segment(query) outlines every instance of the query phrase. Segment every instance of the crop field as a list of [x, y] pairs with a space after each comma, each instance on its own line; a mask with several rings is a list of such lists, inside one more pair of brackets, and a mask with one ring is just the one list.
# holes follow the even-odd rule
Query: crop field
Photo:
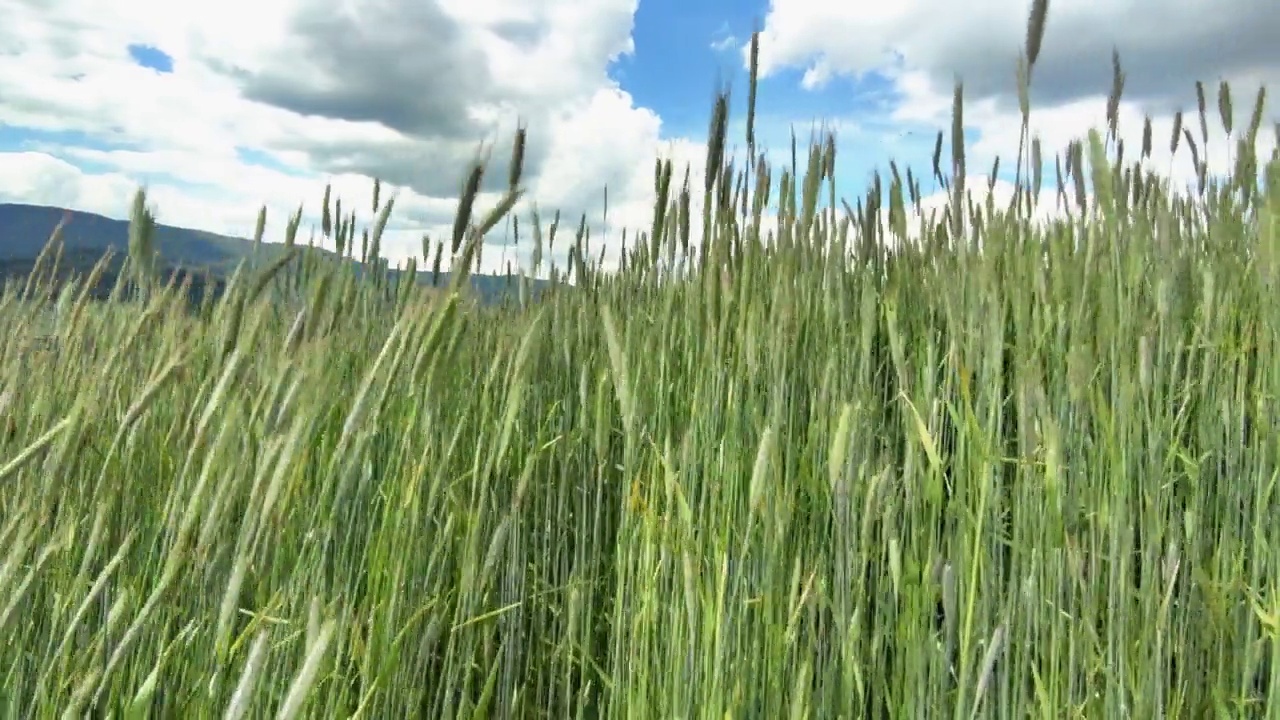
[[[832, 139], [819, 139], [790, 167], [732, 167], [726, 158], [727, 95], [711, 109], [706, 186], [681, 185], [682, 168], [656, 163], [654, 222], [628, 238], [623, 267], [606, 273], [594, 262], [600, 240], [560, 229], [571, 262], [549, 293], [488, 306], [461, 297], [462, 273], [432, 292], [300, 252], [239, 270], [223, 297], [191, 312], [177, 290], [149, 282], [146, 199], [139, 193], [128, 285], [113, 302], [90, 302], [77, 285], [34, 293], [58, 255], [55, 236], [28, 288], [8, 287], [0, 312], [0, 715], [16, 718], [1029, 718], [1280, 718], [1280, 159], [1254, 164], [1264, 93], [1240, 137], [1236, 171], [1185, 192], [1137, 164], [1155, 142], [1200, 154], [1191, 129], [1117, 153], [1114, 128], [1087, 129], [1061, 160], [1061, 218], [1032, 221], [1042, 179], [1040, 143], [1027, 136], [1017, 195], [1008, 206], [968, 200], [958, 84], [954, 127], [939, 134], [933, 172], [954, 198], [944, 213], [917, 215], [920, 172], [887, 175], [856, 203], [835, 197]], [[516, 135], [510, 194], [494, 208], [475, 207], [480, 168], [467, 169], [455, 232], [439, 246], [457, 269], [471, 266], [484, 234], [518, 203], [523, 135]], [[324, 242], [350, 250], [362, 240], [325, 197]], [[1035, 4], [1021, 67], [1023, 105], [1043, 26], [1043, 3]], [[540, 258], [556, 231], [536, 217], [527, 223]], [[392, 203], [375, 204], [372, 249]]]

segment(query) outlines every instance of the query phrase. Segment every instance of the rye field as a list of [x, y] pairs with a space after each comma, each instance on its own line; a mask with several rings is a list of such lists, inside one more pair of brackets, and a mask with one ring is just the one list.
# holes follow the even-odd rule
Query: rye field
[[[1121, 156], [1112, 127], [1087, 129], [1059, 161], [1060, 218], [1032, 220], [1043, 167], [1039, 142], [1028, 136], [1011, 203], [970, 200], [961, 127], [963, 86], [956, 86], [955, 127], [940, 133], [932, 171], [953, 197], [943, 213], [916, 214], [921, 175], [895, 168], [855, 202], [835, 197], [833, 139], [821, 138], [787, 168], [727, 161], [727, 95], [711, 109], [706, 182], [692, 187], [669, 162], [656, 162], [654, 222], [629, 236], [622, 268], [605, 273], [595, 260], [601, 241], [536, 217], [520, 219], [537, 257], [568, 245], [570, 262], [543, 296], [489, 307], [463, 297], [461, 275], [436, 291], [303, 252], [295, 217], [280, 260], [241, 267], [223, 298], [192, 311], [175, 290], [149, 282], [147, 209], [140, 193], [128, 266], [136, 280], [109, 303], [88, 302], [80, 284], [36, 293], [57, 256], [57, 233], [30, 284], [6, 288], [0, 313], [0, 714], [15, 718], [1023, 718], [1280, 718], [1280, 158], [1254, 163], [1265, 94], [1239, 137], [1236, 171], [1184, 191], [1138, 164], [1156, 142], [1201, 156], [1193, 128], [1217, 120], [1198, 84], [1200, 117]], [[424, 250], [423, 266], [470, 267], [486, 231], [505, 221], [520, 197], [521, 133], [507, 198], [492, 209], [475, 205], [481, 168], [459, 169], [464, 191], [453, 235]], [[325, 195], [322, 242], [353, 257], [374, 256], [392, 201], [381, 203], [366, 234]], [[1039, 2], [1019, 73], [1024, 104], [1044, 22]]]

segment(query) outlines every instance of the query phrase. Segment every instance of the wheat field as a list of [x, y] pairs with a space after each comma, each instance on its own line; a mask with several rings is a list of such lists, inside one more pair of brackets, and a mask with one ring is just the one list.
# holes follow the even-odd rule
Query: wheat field
[[[1042, 183], [1039, 140], [1025, 136], [1017, 193], [1008, 207], [967, 201], [959, 84], [948, 169], [940, 132], [932, 171], [954, 197], [943, 214], [918, 216], [919, 176], [894, 174], [851, 206], [836, 200], [831, 138], [814, 143], [803, 166], [733, 168], [726, 159], [727, 95], [712, 108], [705, 188], [675, 185], [671, 163], [656, 163], [654, 222], [630, 238], [621, 270], [604, 273], [583, 225], [553, 291], [491, 308], [465, 299], [463, 273], [436, 292], [301, 252], [294, 218], [280, 260], [242, 267], [223, 298], [188, 313], [177, 291], [149, 281], [146, 199], [139, 193], [129, 265], [136, 281], [113, 302], [93, 304], [75, 283], [50, 297], [11, 285], [0, 303], [0, 558], [0, 706], [5, 717], [378, 718], [1280, 718], [1280, 441], [1277, 400], [1280, 395], [1280, 158], [1252, 165], [1263, 93], [1230, 178], [1209, 177], [1192, 133], [1175, 128], [1172, 145], [1197, 156], [1201, 185], [1189, 194], [1118, 156], [1114, 125], [1087, 134], [1062, 157], [1064, 216], [1046, 224], [1030, 219]], [[493, 209], [473, 208], [481, 169], [469, 170], [454, 232], [435, 247], [463, 269], [520, 198], [521, 133], [506, 198]], [[1028, 84], [1046, 21], [1043, 1], [1034, 6], [1019, 75], [1026, 128]], [[357, 230], [325, 194], [324, 241], [352, 256]], [[373, 258], [392, 203], [378, 204], [361, 252]], [[556, 233], [531, 220], [538, 258]], [[56, 262], [56, 232], [42, 266]]]

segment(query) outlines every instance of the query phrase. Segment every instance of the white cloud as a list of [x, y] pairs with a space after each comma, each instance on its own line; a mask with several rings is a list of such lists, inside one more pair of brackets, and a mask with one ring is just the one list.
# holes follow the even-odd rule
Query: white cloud
[[[1103, 3], [1096, 0], [1063, 0], [1050, 4], [1047, 29], [1032, 83], [1031, 132], [1042, 140], [1046, 162], [1091, 128], [1105, 128], [1106, 97], [1111, 85], [1111, 49], [1117, 48], [1126, 77], [1119, 126], [1128, 159], [1136, 159], [1141, 146], [1144, 115], [1153, 118], [1152, 170], [1172, 176], [1175, 188], [1190, 182], [1195, 175], [1183, 141], [1176, 157], [1169, 152], [1174, 112], [1181, 108], [1212, 174], [1227, 173], [1237, 147], [1217, 120], [1217, 80], [1229, 80], [1234, 92], [1235, 137], [1248, 122], [1258, 85], [1280, 88], [1280, 55], [1274, 52], [1274, 39], [1280, 31], [1280, 14], [1265, 0], [1232, 0], [1215, 4], [1184, 0], [1162, 4], [1158, 11], [1139, 3]], [[960, 76], [965, 86], [964, 124], [978, 139], [967, 148], [969, 174], [988, 170], [997, 155], [1009, 169], [1017, 155], [1021, 120], [1015, 94], [1015, 64], [1024, 42], [1029, 4], [1021, 0], [986, 0], [962, 4], [923, 0], [871, 5], [802, 0], [772, 0], [761, 36], [760, 68], [766, 78], [787, 67], [804, 69], [804, 87], [818, 88], [840, 75], [855, 76], [874, 71], [889, 77], [897, 100], [884, 116], [900, 126], [950, 128], [953, 80]], [[1208, 150], [1204, 147], [1195, 110], [1194, 80], [1205, 80], [1209, 91]], [[1268, 108], [1257, 148], [1260, 158], [1268, 158], [1277, 141], [1271, 125], [1280, 118], [1275, 102]], [[949, 165], [949, 143], [944, 147], [943, 170]]]
[[710, 44], [710, 48], [714, 51], [719, 52], [723, 52], [733, 48], [740, 42], [732, 35], [729, 35], [715, 40]]
[[[1229, 137], [1221, 124], [1217, 110], [1216, 86], [1205, 88], [1208, 95], [1207, 142], [1202, 132], [1195, 104], [1194, 84], [1189, 85], [1188, 99], [1181, 126], [1191, 131], [1200, 160], [1208, 165], [1209, 175], [1224, 176], [1232, 170], [1238, 149], [1237, 143], [1248, 124], [1257, 87], [1241, 83], [1236, 85], [1233, 132]], [[1091, 128], [1106, 134], [1106, 94], [1097, 94], [1046, 108], [1033, 107], [1029, 120], [1030, 135], [1041, 139], [1045, 162], [1052, 164], [1054, 154], [1062, 152], [1071, 141], [1083, 140]], [[1006, 168], [1017, 158], [1021, 116], [988, 99], [965, 104], [964, 113], [965, 128], [976, 132], [979, 140], [966, 148], [968, 168], [987, 169], [998, 156]], [[1185, 137], [1180, 135], [1176, 154], [1171, 143], [1175, 121], [1173, 112], [1151, 113], [1151, 155], [1142, 166], [1170, 180], [1175, 189], [1183, 188], [1195, 181], [1196, 173]], [[893, 115], [916, 123], [930, 118], [942, 128], [950, 121], [950, 90], [931, 86], [919, 73], [903, 73], [904, 104]], [[1147, 114], [1139, 102], [1122, 100], [1118, 107], [1118, 131], [1125, 148], [1125, 164], [1140, 157]], [[1276, 147], [1276, 135], [1270, 122], [1262, 124], [1254, 150], [1261, 164], [1268, 160]], [[944, 167], [949, 166], [949, 145], [944, 147]], [[1047, 177], [1046, 184], [1056, 181]]]
[[136, 189], [136, 185], [125, 175], [118, 173], [105, 173], [91, 176], [84, 173], [74, 165], [44, 153], [34, 152], [17, 152], [0, 154], [0, 164], [5, 176], [0, 185], [0, 200], [7, 202], [38, 202], [47, 204], [75, 208], [97, 213], [120, 213], [120, 198]]
[[[213, 5], [163, 6], [141, 0], [10, 0], [0, 40], [0, 114], [10, 126], [44, 131], [39, 143], [0, 153], [0, 199], [68, 206], [122, 218], [137, 183], [146, 182], [162, 221], [236, 235], [250, 234], [260, 205], [269, 208], [268, 238], [280, 239], [285, 217], [304, 202], [311, 223], [326, 182], [368, 221], [372, 172], [384, 177], [384, 196], [397, 193], [397, 211], [383, 245], [393, 263], [421, 253], [421, 237], [446, 238], [466, 164], [483, 141], [494, 158], [479, 211], [497, 202], [517, 118], [529, 126], [528, 201], [520, 206], [521, 238], [528, 238], [528, 209], [536, 200], [546, 221], [561, 208], [561, 238], [571, 237], [582, 212], [598, 227], [606, 185], [609, 195], [606, 265], [617, 264], [621, 229], [646, 230], [652, 217], [654, 156], [673, 157], [675, 193], [689, 164], [695, 217], [699, 216], [705, 150], [699, 139], [663, 140], [661, 117], [637, 104], [605, 75], [609, 60], [632, 51], [631, 29], [636, 0], [596, 0], [577, 4], [546, 0], [442, 0], [438, 6], [399, 0], [227, 0]], [[952, 77], [959, 72], [967, 83], [966, 124], [979, 138], [968, 148], [971, 189], [998, 154], [1007, 169], [1017, 150], [1019, 119], [1013, 96], [1014, 63], [1025, 31], [1025, 2], [995, 0], [959, 5], [927, 0], [869, 6], [802, 0], [772, 0], [762, 36], [761, 66], [767, 78], [788, 67], [803, 69], [801, 85], [817, 93], [840, 77], [874, 71], [891, 78], [894, 92], [865, 115], [835, 117], [844, 153], [918, 153], [932, 138], [902, 139], [899, 128], [949, 127]], [[1054, 3], [1033, 93], [1032, 131], [1044, 142], [1046, 158], [1103, 121], [1112, 43], [1119, 47], [1129, 79], [1120, 123], [1129, 158], [1139, 151], [1144, 113], [1153, 115], [1153, 167], [1185, 183], [1193, 174], [1184, 150], [1171, 159], [1167, 146], [1175, 107], [1194, 108], [1193, 79], [1233, 81], [1238, 125], [1245, 123], [1257, 84], [1280, 78], [1280, 58], [1257, 49], [1257, 36], [1274, 39], [1280, 16], [1260, 12], [1266, 0], [1234, 0], [1218, 7], [1180, 0], [1163, 8], [1159, 27], [1137, 20], [1135, 5], [1065, 0]], [[175, 58], [174, 74], [164, 75], [136, 66], [125, 49], [131, 43], [154, 45]], [[1214, 173], [1227, 170], [1233, 150], [1211, 113], [1208, 158]], [[482, 255], [487, 272], [528, 256], [528, 248], [492, 247]], [[772, 109], [765, 92], [757, 126], [791, 122], [790, 108]], [[1276, 141], [1267, 124], [1258, 152], [1268, 156]], [[245, 150], [270, 159], [270, 168], [245, 162]], [[789, 159], [789, 147], [771, 147], [770, 160]], [[929, 168], [913, 167], [926, 187]], [[1198, 121], [1185, 119], [1199, 142]], [[567, 241], [556, 243], [561, 265]]]
[[[94, 0], [16, 0], [0, 27], [0, 114], [11, 127], [45, 132], [34, 146], [0, 152], [0, 191], [6, 200], [67, 206], [123, 218], [136, 185], [144, 182], [163, 222], [237, 235], [250, 234], [260, 205], [268, 206], [268, 237], [279, 240], [286, 216], [304, 202], [313, 221], [325, 183], [369, 221], [370, 174], [382, 166], [405, 175], [399, 183], [384, 183], [384, 195], [398, 194], [396, 218], [384, 239], [384, 251], [393, 262], [421, 253], [421, 235], [446, 235], [468, 161], [483, 141], [493, 148], [495, 165], [487, 175], [504, 182], [511, 133], [518, 118], [529, 126], [528, 204], [537, 201], [547, 218], [556, 207], [565, 209], [564, 226], [576, 225], [578, 213], [599, 218], [605, 185], [609, 187], [611, 237], [624, 225], [646, 225], [652, 204], [652, 160], [671, 143], [661, 138], [661, 120], [607, 78], [607, 62], [633, 49], [630, 34], [636, 0], [601, 0], [578, 4], [541, 0], [446, 0], [430, 12], [404, 0], [229, 0], [211, 5], [167, 6], [136, 0], [105, 5]], [[412, 96], [416, 85], [369, 89], [367, 107], [308, 113], [296, 108], [305, 101], [339, 106], [362, 89], [340, 84], [348, 65], [333, 65], [309, 33], [336, 32], [354, 55], [377, 55], [377, 74], [440, 72], [423, 78], [435, 95], [383, 113], [391, 97]], [[163, 75], [136, 65], [126, 51], [130, 43], [151, 44], [174, 58], [174, 73]], [[311, 93], [293, 105], [264, 97], [274, 88], [251, 87], [251, 78], [267, 78]], [[430, 109], [438, 105], [463, 111], [462, 133], [433, 129]], [[271, 168], [246, 162], [243, 150], [272, 159]], [[480, 211], [497, 202], [496, 188], [487, 184]], [[486, 270], [500, 268], [502, 252], [486, 252]], [[85, 142], [49, 133], [80, 133]], [[442, 45], [455, 55], [439, 59]]]

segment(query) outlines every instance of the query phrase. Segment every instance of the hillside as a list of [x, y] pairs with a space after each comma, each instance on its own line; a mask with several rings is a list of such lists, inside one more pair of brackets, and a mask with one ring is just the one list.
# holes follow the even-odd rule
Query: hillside
[[[10, 203], [0, 205], [0, 283], [26, 280], [37, 257], [60, 220], [69, 212], [71, 217], [62, 232], [64, 248], [60, 277], [88, 273], [109, 249], [122, 259], [127, 251], [129, 223], [95, 214], [57, 207]], [[198, 300], [206, 291], [206, 276], [213, 281], [213, 292], [220, 294], [226, 280], [241, 260], [250, 257], [254, 247], [251, 239], [226, 236], [188, 228], [157, 225], [153, 243], [161, 259], [161, 273], [166, 279], [176, 273], [192, 273], [192, 298]], [[470, 279], [474, 293], [486, 303], [497, 303], [515, 290], [514, 277], [474, 274]], [[112, 286], [120, 263], [116, 261], [95, 294], [104, 295]], [[269, 259], [284, 246], [265, 242], [262, 246]], [[418, 272], [419, 283], [432, 283], [430, 270]], [[546, 286], [545, 281], [536, 280], [531, 283], [535, 292]], [[448, 282], [449, 273], [440, 273], [440, 284]], [[330, 255], [336, 255], [329, 250], [317, 250]]]

